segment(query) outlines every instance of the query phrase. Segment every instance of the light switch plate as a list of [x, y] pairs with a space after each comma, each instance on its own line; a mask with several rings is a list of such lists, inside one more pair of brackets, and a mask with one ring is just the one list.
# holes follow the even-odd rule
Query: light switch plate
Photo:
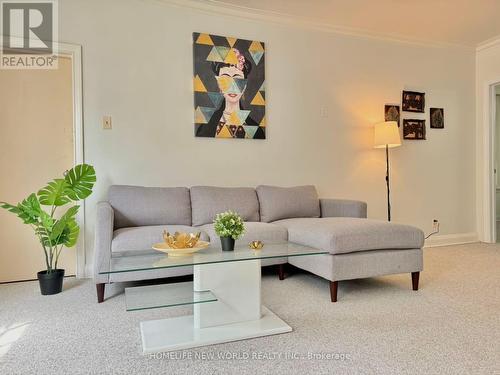
[[112, 125], [111, 116], [103, 116], [102, 123], [102, 128], [105, 129], [112, 129]]

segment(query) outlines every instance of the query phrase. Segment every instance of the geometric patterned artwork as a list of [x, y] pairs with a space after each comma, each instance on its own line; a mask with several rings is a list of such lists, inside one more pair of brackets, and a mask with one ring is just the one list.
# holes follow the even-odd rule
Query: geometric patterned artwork
[[266, 99], [265, 90], [265, 46], [263, 42], [246, 40], [203, 33], [193, 33], [193, 49], [194, 67], [193, 80], [195, 137], [266, 139], [266, 125], [267, 127], [265, 112]]

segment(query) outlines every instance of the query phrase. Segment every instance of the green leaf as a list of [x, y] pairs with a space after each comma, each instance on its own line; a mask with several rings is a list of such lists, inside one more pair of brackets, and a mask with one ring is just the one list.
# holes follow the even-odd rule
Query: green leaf
[[68, 193], [70, 186], [65, 179], [56, 179], [50, 182], [49, 182], [47, 186], [39, 190], [37, 194], [38, 194], [41, 204], [51, 206], [61, 206], [67, 204], [70, 200]]
[[40, 241], [44, 246], [49, 247], [53, 246], [53, 241], [51, 241], [51, 235], [53, 228], [54, 224], [54, 220], [49, 214], [42, 210], [40, 210], [40, 219], [36, 226], [35, 230], [36, 234], [40, 237]]
[[39, 237], [40, 241], [44, 247], [51, 247], [54, 245], [50, 239], [50, 233], [51, 232], [47, 233], [45, 228], [41, 227], [37, 227], [35, 230], [35, 234]]
[[12, 205], [6, 202], [0, 202], [0, 207], [5, 209], [17, 215], [19, 215], [21, 211], [19, 210], [17, 206]]
[[75, 219], [71, 219], [67, 221], [66, 220], [64, 228], [59, 238], [59, 239], [55, 245], [63, 244], [67, 247], [71, 247], [75, 246], [78, 238], [79, 232], [79, 227]]
[[55, 243], [57, 240], [58, 244], [63, 243], [60, 241], [58, 241], [62, 235], [63, 232], [67, 226], [68, 222], [72, 220], [76, 222], [74, 217], [78, 211], [79, 206], [71, 206], [67, 211], [59, 220], [57, 220], [52, 229], [51, 235], [50, 236], [50, 240]]
[[71, 247], [75, 246], [78, 239], [79, 233], [79, 227], [76, 221], [76, 220], [73, 219], [68, 222], [66, 229], [67, 227], [67, 231], [65, 231], [67, 234], [67, 238], [65, 242], [64, 243], [66, 247]]
[[67, 191], [67, 195], [71, 200], [76, 201], [87, 198], [92, 192], [92, 188], [96, 180], [95, 169], [91, 165], [85, 164], [79, 164], [67, 172], [65, 176], [65, 179], [70, 188]]
[[33, 224], [38, 223], [38, 218], [40, 217], [42, 210], [40, 204], [36, 195], [33, 192], [30, 196], [18, 204], [17, 207], [18, 212], [17, 214], [20, 219], [26, 224]]
[[47, 231], [51, 231], [54, 224], [54, 220], [49, 214], [42, 210], [40, 212], [40, 220], [41, 224]]

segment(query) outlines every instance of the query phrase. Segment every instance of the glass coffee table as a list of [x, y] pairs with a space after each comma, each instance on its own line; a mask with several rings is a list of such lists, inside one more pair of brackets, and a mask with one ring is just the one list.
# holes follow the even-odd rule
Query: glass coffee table
[[126, 288], [125, 293], [127, 311], [131, 311], [187, 305], [193, 305], [193, 315], [158, 320], [144, 321], [140, 323], [143, 353], [150, 353], [171, 351], [289, 332], [293, 329], [267, 308], [261, 305], [261, 259], [328, 254], [328, 252], [288, 242], [278, 244], [266, 244], [262, 250], [253, 250], [246, 246], [237, 246], [234, 251], [227, 252], [215, 247], [210, 247], [192, 255], [179, 257], [174, 257], [163, 254], [152, 254], [111, 258], [109, 269], [99, 272], [103, 274], [155, 270], [166, 268], [193, 266], [193, 282]]

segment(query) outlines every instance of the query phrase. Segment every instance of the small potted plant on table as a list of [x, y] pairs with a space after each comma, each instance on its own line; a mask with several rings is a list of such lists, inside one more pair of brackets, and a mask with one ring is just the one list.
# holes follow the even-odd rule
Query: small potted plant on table
[[[0, 207], [4, 208], [18, 216], [24, 223], [32, 227], [41, 244], [45, 257], [46, 269], [37, 273], [42, 296], [60, 293], [62, 289], [64, 269], [58, 269], [58, 261], [63, 247], [72, 247], [76, 245], [79, 233], [79, 226], [76, 220], [76, 215], [80, 206], [72, 204], [63, 215], [56, 215], [56, 209], [73, 201], [78, 201], [84, 199], [90, 195], [96, 179], [95, 170], [91, 165], [81, 164], [64, 173], [64, 178], [55, 179], [36, 193], [31, 194], [21, 202], [15, 205], [0, 201]], [[41, 206], [50, 206], [48, 213]]]
[[217, 214], [214, 223], [214, 227], [216, 234], [220, 237], [222, 249], [224, 251], [233, 251], [235, 244], [235, 240], [239, 238], [244, 232], [244, 224], [242, 218], [238, 214], [231, 211], [221, 213]]

